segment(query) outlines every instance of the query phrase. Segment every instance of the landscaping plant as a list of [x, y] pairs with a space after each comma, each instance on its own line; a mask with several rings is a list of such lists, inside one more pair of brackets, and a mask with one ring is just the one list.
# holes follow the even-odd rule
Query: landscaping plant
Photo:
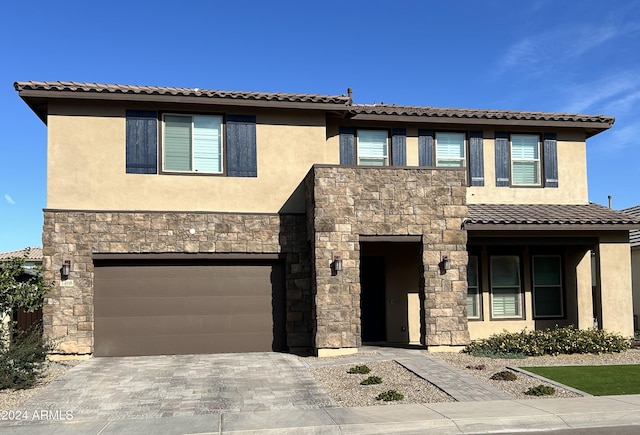
[[545, 396], [554, 395], [556, 391], [554, 388], [546, 385], [541, 384], [534, 387], [530, 387], [525, 393], [526, 395], [537, 396]]
[[47, 366], [46, 354], [53, 349], [53, 343], [42, 336], [41, 325], [35, 325], [26, 331], [17, 331], [16, 322], [11, 320], [10, 314], [21, 308], [24, 312], [32, 312], [42, 307], [43, 303], [43, 298], [47, 291], [40, 274], [29, 275], [24, 273], [24, 260], [28, 254], [28, 250], [23, 257], [15, 257], [7, 261], [0, 263], [0, 314], [5, 322], [4, 326], [0, 329], [0, 390], [10, 388], [21, 389], [31, 387], [45, 373]]
[[510, 371], [508, 371], [504, 370], [506, 371], [501, 371], [494, 374], [489, 379], [496, 380], [513, 381], [517, 380], [517, 375]]
[[376, 398], [376, 400], [391, 401], [397, 401], [402, 400], [404, 399], [404, 395], [400, 393], [395, 390], [389, 390], [387, 391], [379, 394]]
[[475, 340], [465, 347], [464, 352], [476, 356], [503, 357], [516, 357], [566, 354], [581, 354], [590, 353], [597, 354], [619, 352], [630, 349], [630, 341], [620, 335], [593, 328], [585, 330], [578, 330], [572, 326], [541, 330], [525, 330], [515, 333], [504, 332], [500, 334], [495, 334], [486, 339]]
[[371, 376], [367, 378], [360, 382], [360, 385], [371, 385], [380, 384], [382, 383], [382, 379], [380, 377], [376, 376]]
[[367, 374], [371, 371], [369, 367], [365, 365], [356, 365], [348, 370], [349, 375], [350, 374]]

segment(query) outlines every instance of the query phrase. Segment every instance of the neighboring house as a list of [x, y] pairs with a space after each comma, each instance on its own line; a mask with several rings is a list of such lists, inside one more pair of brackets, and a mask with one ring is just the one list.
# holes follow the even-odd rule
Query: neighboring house
[[[24, 258], [23, 269], [24, 267], [24, 276], [25, 282], [31, 276], [37, 276], [41, 271], [37, 269], [42, 266], [43, 258], [43, 252], [41, 247], [30, 247], [25, 249], [5, 252], [0, 253], [0, 268], [3, 262], [16, 257]], [[16, 325], [18, 329], [25, 330], [42, 320], [42, 308], [30, 313], [24, 312], [21, 308], [13, 313], [12, 317], [17, 323]]]
[[[606, 116], [352, 104], [352, 94], [333, 96], [54, 82], [19, 82], [14, 85], [20, 96], [48, 127], [47, 205], [43, 232], [45, 280], [53, 285], [44, 312], [45, 333], [57, 338], [61, 352], [100, 355], [130, 355], [277, 350], [296, 352], [312, 349], [321, 356], [356, 352], [363, 342], [426, 346], [430, 351], [445, 350], [497, 332], [570, 325], [588, 329], [596, 318], [601, 328], [632, 336], [629, 230], [640, 228], [640, 219], [587, 202], [586, 139], [612, 127], [614, 119]], [[591, 289], [591, 252], [596, 256], [596, 285]]]
[[[630, 233], [631, 261], [633, 304], [634, 328], [635, 331], [640, 331], [640, 326], [639, 322], [640, 316], [640, 230], [631, 230]], [[640, 218], [640, 205], [621, 210], [624, 212], [634, 216]]]

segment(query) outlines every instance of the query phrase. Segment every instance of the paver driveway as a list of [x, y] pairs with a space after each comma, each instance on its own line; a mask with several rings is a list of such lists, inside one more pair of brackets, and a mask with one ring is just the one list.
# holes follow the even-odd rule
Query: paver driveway
[[244, 353], [236, 354], [155, 356], [145, 357], [93, 358], [78, 364], [25, 403], [23, 407], [27, 409], [71, 411], [74, 419], [101, 419], [148, 418], [210, 414], [222, 411], [257, 411], [268, 410], [313, 409], [337, 406], [315, 381], [306, 366], [296, 356], [276, 353]]

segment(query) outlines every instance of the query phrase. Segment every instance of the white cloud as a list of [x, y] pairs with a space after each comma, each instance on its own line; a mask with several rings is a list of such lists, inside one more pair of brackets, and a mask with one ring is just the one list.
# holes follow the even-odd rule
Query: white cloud
[[8, 194], [5, 193], [4, 195], [5, 201], [9, 204], [14, 205], [15, 203], [15, 202], [12, 197]]
[[633, 109], [633, 104], [640, 99], [640, 74], [631, 72], [623, 72], [608, 76], [593, 82], [584, 83], [570, 87], [565, 87], [563, 91], [567, 102], [561, 111], [572, 113], [604, 113], [610, 115], [624, 114]]

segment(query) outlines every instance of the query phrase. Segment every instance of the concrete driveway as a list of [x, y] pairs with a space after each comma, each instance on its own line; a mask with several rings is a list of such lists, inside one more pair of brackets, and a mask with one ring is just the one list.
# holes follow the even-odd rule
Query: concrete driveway
[[332, 399], [319, 387], [304, 364], [294, 355], [275, 353], [245, 353], [235, 354], [156, 356], [145, 357], [93, 358], [78, 364], [25, 403], [22, 408], [73, 413], [73, 420], [95, 419], [108, 420], [188, 416], [212, 414], [222, 411], [266, 411], [315, 409], [336, 406]]

